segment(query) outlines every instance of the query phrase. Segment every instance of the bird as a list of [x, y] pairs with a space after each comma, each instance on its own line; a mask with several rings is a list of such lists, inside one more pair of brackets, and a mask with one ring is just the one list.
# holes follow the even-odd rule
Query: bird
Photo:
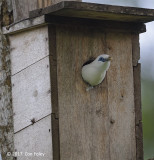
[[109, 69], [111, 60], [111, 56], [110, 56], [106, 54], [101, 54], [103, 55], [99, 55], [96, 59], [94, 58], [92, 58], [85, 62], [82, 66], [82, 77], [85, 82], [89, 84], [90, 88], [89, 86], [86, 90], [88, 91], [101, 83], [104, 79], [106, 75], [107, 70]]

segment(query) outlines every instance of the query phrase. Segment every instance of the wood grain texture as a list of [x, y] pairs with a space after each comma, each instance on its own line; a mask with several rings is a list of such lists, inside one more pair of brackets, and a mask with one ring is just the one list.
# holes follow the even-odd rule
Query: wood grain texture
[[56, 35], [56, 27], [52, 25], [47, 26], [49, 27], [49, 50], [50, 54], [49, 58], [50, 62], [50, 74], [51, 90], [51, 94], [52, 112], [52, 130], [53, 148], [53, 159], [56, 160], [60, 160], [60, 150], [59, 133], [59, 112], [58, 95], [58, 87], [57, 78], [58, 80], [57, 73], [57, 56], [56, 52], [57, 48]]
[[[38, 8], [44, 8], [49, 6], [52, 5], [56, 4], [63, 1], [63, 0], [37, 0], [38, 6]], [[64, 0], [66, 1], [83, 1], [81, 0]]]
[[34, 121], [37, 121], [50, 114], [51, 114], [51, 97], [50, 78], [49, 61], [49, 57], [46, 57], [40, 61], [24, 70], [16, 75], [12, 76], [12, 87], [13, 85], [12, 92], [13, 105], [14, 119], [14, 132], [16, 132], [32, 124], [32, 119], [34, 119]]
[[136, 153], [135, 130], [135, 119], [134, 96], [133, 74], [132, 59], [132, 51], [131, 34], [129, 33], [107, 33], [107, 45], [108, 49], [107, 54], [109, 54], [113, 59], [109, 70], [107, 74], [108, 90], [108, 97], [109, 115], [111, 124], [109, 133], [110, 137], [110, 159], [117, 160], [131, 160], [129, 159], [135, 160], [136, 158]]
[[49, 50], [50, 54], [49, 58], [50, 62], [50, 77], [51, 85], [52, 91], [51, 89], [52, 101], [52, 110], [53, 112], [51, 113], [54, 113], [56, 118], [58, 118], [59, 113], [58, 108], [58, 90], [57, 75], [58, 77], [57, 70], [57, 56], [56, 52], [57, 48], [56, 35], [56, 27], [52, 25], [47, 26], [49, 27]]
[[[52, 147], [51, 128], [51, 115], [50, 115], [45, 118], [41, 120], [27, 128], [19, 132], [14, 135], [14, 140], [15, 148], [17, 152], [21, 152], [24, 154], [22, 155], [17, 157], [18, 160], [52, 160]], [[36, 153], [43, 153], [46, 155], [42, 156], [38, 156], [34, 155], [34, 151]], [[32, 153], [32, 155], [30, 156], [26, 156], [25, 154], [27, 153]]]
[[[13, 11], [14, 21], [16, 22], [24, 19], [29, 18], [29, 12], [33, 10], [39, 9], [40, 8], [44, 8], [57, 3], [61, 2], [63, 0], [12, 0], [13, 7]], [[73, 0], [76, 1], [82, 1], [80, 0]], [[69, 1], [71, 0], [67, 0], [65, 1]]]
[[29, 0], [27, 1], [28, 9], [28, 14], [29, 16], [29, 11], [35, 10], [38, 9], [38, 0]]
[[[56, 4], [63, 1], [63, 0], [52, 0], [52, 5]], [[76, 1], [81, 2], [83, 0], [64, 0], [66, 1]]]
[[38, 2], [38, 8], [43, 8], [43, 0], [37, 0]]
[[53, 160], [60, 160], [60, 144], [59, 139], [60, 141], [59, 136], [59, 120], [60, 119], [56, 118], [55, 114], [52, 114], [52, 140], [53, 144], [52, 142], [53, 148]]
[[38, 8], [43, 8], [51, 5], [52, 4], [52, 0], [37, 0], [38, 6]]
[[30, 65], [31, 65], [41, 59], [49, 55], [48, 42], [48, 30], [47, 26], [33, 30], [30, 30], [26, 32], [21, 32], [21, 33], [10, 36], [10, 40], [11, 56], [11, 74], [13, 75], [24, 69]]
[[82, 18], [97, 19], [106, 20], [117, 21], [134, 22], [139, 23], [143, 23], [147, 22], [152, 21], [154, 20], [154, 10], [150, 9], [137, 8], [133, 7], [116, 6], [101, 4], [89, 3], [68, 1], [64, 1], [64, 2], [59, 3], [52, 6], [47, 7], [42, 10], [37, 10], [33, 11], [30, 13], [30, 17], [39, 16], [43, 14], [60, 15], [58, 16], [75, 17]]
[[143, 152], [143, 138], [142, 121], [142, 116], [141, 99], [141, 79], [140, 75], [141, 71], [141, 66], [142, 65], [138, 64], [134, 67], [133, 66], [134, 71], [133, 69], [134, 73], [133, 71], [134, 77], [134, 89], [135, 105], [135, 116], [136, 132], [136, 151], [137, 151], [136, 155], [136, 159], [138, 160], [142, 160], [144, 159]]
[[29, 17], [29, 11], [35, 10], [39, 8], [41, 8], [44, 6], [40, 6], [40, 4], [39, 0], [12, 0], [13, 8], [13, 14], [14, 20], [15, 22], [19, 21], [23, 19], [25, 19]]
[[31, 29], [35, 27], [45, 26], [44, 25], [46, 21], [45, 22], [45, 17], [44, 15], [42, 16], [30, 19], [25, 20], [17, 23], [18, 24], [11, 24], [10, 26], [4, 27], [3, 28], [3, 34], [7, 34], [8, 35], [21, 32], [30, 30]]
[[[80, 159], [83, 160], [87, 159], [98, 160], [106, 160], [113, 159], [124, 160], [136, 159], [135, 121], [133, 77], [132, 56], [132, 41], [131, 33], [106, 33], [101, 30], [87, 28], [73, 27], [65, 28], [64, 26], [57, 29], [57, 46], [58, 80], [59, 112], [60, 146], [60, 157], [64, 160], [76, 160]], [[81, 77], [81, 66], [89, 57], [94, 56], [95, 57], [103, 53], [107, 53], [113, 57], [113, 61], [111, 62], [111, 66], [107, 74], [107, 78], [103, 82], [103, 83], [92, 90], [86, 93], [86, 86]]]
[[107, 81], [105, 80], [102, 85], [99, 86], [89, 92], [86, 92], [87, 85], [83, 82], [81, 75], [81, 68], [82, 64], [92, 56], [97, 56], [105, 52], [105, 36], [104, 32], [100, 32], [93, 29], [73, 27], [68, 28], [63, 26], [57, 29], [57, 57], [58, 83], [59, 121], [60, 143], [60, 156], [62, 160], [90, 160], [88, 159], [97, 160], [109, 160], [109, 120], [109, 111], [107, 97]]
[[15, 22], [19, 21], [19, 20], [27, 18], [29, 14], [29, 10], [28, 6], [29, 8], [28, 4], [28, 0], [12, 0], [13, 10], [13, 17]]
[[138, 62], [140, 58], [140, 49], [139, 38], [139, 34], [132, 34], [132, 56], [133, 66], [137, 66]]

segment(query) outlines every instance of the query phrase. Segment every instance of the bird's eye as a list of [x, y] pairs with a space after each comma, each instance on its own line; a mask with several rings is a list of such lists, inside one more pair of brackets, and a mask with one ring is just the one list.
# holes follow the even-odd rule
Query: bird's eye
[[102, 57], [101, 56], [98, 60], [98, 61], [105, 62], [106, 60]]

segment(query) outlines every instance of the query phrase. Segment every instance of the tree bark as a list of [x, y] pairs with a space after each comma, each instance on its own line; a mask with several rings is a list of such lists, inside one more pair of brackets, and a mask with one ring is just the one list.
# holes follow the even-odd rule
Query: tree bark
[[8, 25], [12, 23], [13, 16], [12, 9], [11, 0], [0, 0], [0, 46], [0, 148], [2, 159], [7, 160], [11, 160], [14, 158], [11, 156], [7, 156], [8, 151], [9, 152], [12, 153], [14, 149], [13, 144], [13, 115], [11, 97], [11, 78], [10, 61], [9, 44], [7, 36], [3, 35], [2, 32], [2, 27]]

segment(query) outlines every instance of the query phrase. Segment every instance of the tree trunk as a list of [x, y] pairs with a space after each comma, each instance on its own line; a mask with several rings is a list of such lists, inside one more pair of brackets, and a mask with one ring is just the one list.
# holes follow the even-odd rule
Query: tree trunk
[[11, 98], [11, 82], [10, 77], [11, 73], [10, 68], [10, 60], [9, 47], [8, 38], [4, 35], [2, 33], [2, 27], [8, 25], [12, 23], [12, 19], [13, 19], [11, 0], [0, 0], [0, 21], [1, 19], [0, 28], [0, 149], [2, 157], [2, 159], [7, 160], [11, 160], [14, 158], [11, 156], [7, 156], [7, 152], [11, 152], [14, 150], [13, 143], [13, 116]]

